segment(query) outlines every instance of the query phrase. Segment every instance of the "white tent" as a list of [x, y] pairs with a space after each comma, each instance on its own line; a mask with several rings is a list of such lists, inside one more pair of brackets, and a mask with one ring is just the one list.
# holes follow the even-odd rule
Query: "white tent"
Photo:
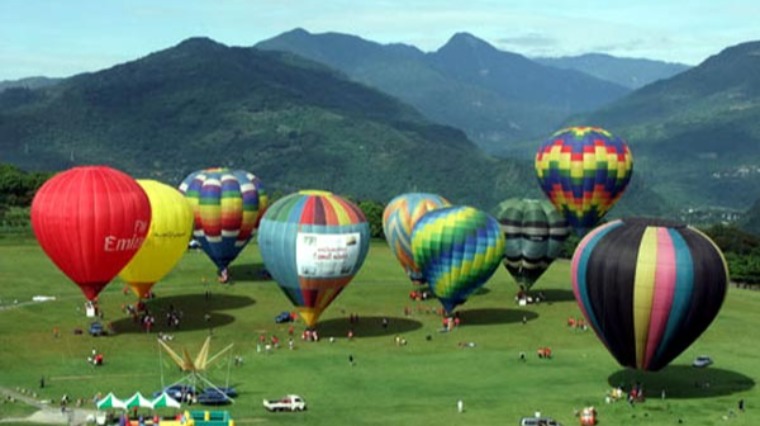
[[96, 405], [98, 409], [126, 409], [127, 407], [124, 401], [119, 399], [111, 392], [103, 398], [97, 401]]
[[175, 408], [180, 408], [180, 403], [165, 392], [164, 392], [152, 401], [152, 405], [153, 409], [158, 408], [170, 407]]
[[130, 398], [123, 402], [127, 408], [141, 407], [148, 408], [153, 408], [152, 402], [146, 398], [138, 391]]

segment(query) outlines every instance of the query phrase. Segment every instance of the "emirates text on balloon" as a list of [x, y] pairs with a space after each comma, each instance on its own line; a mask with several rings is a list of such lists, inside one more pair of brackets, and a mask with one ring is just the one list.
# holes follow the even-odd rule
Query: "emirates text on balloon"
[[125, 251], [135, 250], [139, 249], [142, 244], [144, 237], [134, 236], [130, 238], [118, 238], [114, 236], [108, 236], [105, 238], [104, 251], [108, 252]]
[[145, 235], [148, 229], [148, 223], [137, 219], [133, 228], [135, 233], [132, 237], [126, 238], [121, 238], [111, 235], [105, 237], [104, 244], [104, 251], [108, 252], [125, 251], [129, 251], [136, 250], [140, 248], [145, 238]]

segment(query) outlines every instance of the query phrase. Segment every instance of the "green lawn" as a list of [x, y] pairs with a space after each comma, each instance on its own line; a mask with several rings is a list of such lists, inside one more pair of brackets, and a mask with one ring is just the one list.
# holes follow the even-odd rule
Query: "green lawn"
[[[566, 318], [580, 316], [569, 285], [569, 262], [557, 261], [535, 287], [545, 293], [550, 302], [519, 308], [513, 301], [516, 285], [502, 268], [483, 289], [459, 309], [463, 325], [449, 333], [439, 333], [438, 301], [414, 303], [407, 298], [411, 287], [384, 242], [374, 242], [361, 272], [324, 314], [319, 325], [321, 342], [309, 343], [296, 339], [296, 350], [280, 349], [270, 354], [256, 353], [256, 342], [260, 333], [275, 334], [286, 343], [288, 325], [275, 325], [273, 316], [291, 306], [274, 282], [259, 279], [260, 258], [256, 244], [251, 244], [231, 268], [234, 285], [210, 284], [211, 300], [205, 300], [203, 278], [213, 283], [214, 267], [203, 253], [188, 252], [176, 269], [154, 289], [159, 296], [148, 304], [157, 315], [157, 331], [165, 330], [164, 315], [170, 304], [184, 312], [184, 319], [170, 346], [195, 354], [209, 332], [203, 317], [209, 311], [213, 328], [212, 352], [234, 343], [232, 354], [244, 357], [243, 366], [233, 366], [227, 356], [207, 373], [218, 385], [229, 381], [241, 394], [229, 409], [238, 423], [338, 425], [372, 424], [381, 425], [476, 425], [517, 424], [519, 417], [539, 411], [569, 425], [578, 424], [572, 412], [589, 404], [597, 407], [602, 425], [675, 424], [720, 425], [743, 397], [747, 402], [747, 411], [730, 417], [725, 423], [750, 426], [760, 422], [758, 392], [755, 385], [760, 368], [757, 361], [760, 344], [760, 293], [732, 288], [717, 320], [692, 347], [661, 373], [641, 374], [620, 368], [591, 331], [583, 332], [566, 328]], [[84, 299], [78, 288], [56, 269], [33, 240], [3, 240], [0, 249], [0, 387], [34, 389], [44, 399], [58, 399], [65, 393], [84, 400], [91, 409], [94, 394], [112, 391], [124, 398], [139, 390], [146, 395], [181, 377], [166, 355], [160, 355], [155, 333], [143, 333], [120, 308], [135, 299], [122, 293], [123, 284], [117, 279], [101, 294], [101, 304], [119, 334], [102, 338], [73, 334], [74, 328], [86, 329], [89, 322], [82, 309]], [[643, 383], [649, 399], [631, 408], [626, 402], [604, 404], [605, 392], [613, 385], [629, 385], [637, 380]], [[306, 413], [267, 413], [261, 405], [262, 398], [274, 398], [290, 392], [303, 395], [310, 407]], [[717, 364], [704, 370], [690, 368], [691, 360], [698, 354], [710, 354]], [[105, 365], [96, 369], [85, 362], [93, 347], [105, 354]], [[351, 312], [360, 316], [354, 341], [346, 339]], [[552, 346], [554, 360], [540, 360], [534, 354], [539, 346]], [[56, 296], [55, 302], [29, 303], [33, 295]], [[407, 340], [407, 346], [395, 346], [394, 339], [398, 334]], [[466, 413], [457, 414], [457, 399], [463, 399]], [[383, 316], [391, 319], [387, 330], [380, 325]], [[475, 347], [460, 347], [459, 342], [475, 342]], [[41, 376], [47, 381], [44, 389], [38, 388]], [[527, 353], [527, 361], [519, 361], [520, 351]], [[53, 337], [53, 328], [60, 328], [60, 338]], [[349, 354], [356, 359], [355, 367], [348, 363]], [[296, 323], [297, 336], [303, 329], [303, 323]], [[0, 417], [12, 416], [2, 409]], [[659, 398], [663, 388], [667, 399]], [[405, 317], [405, 307], [413, 312]]]

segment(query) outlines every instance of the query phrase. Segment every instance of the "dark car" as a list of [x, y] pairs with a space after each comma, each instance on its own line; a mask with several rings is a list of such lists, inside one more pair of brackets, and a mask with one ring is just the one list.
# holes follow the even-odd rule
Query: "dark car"
[[223, 391], [212, 388], [207, 388], [201, 393], [197, 396], [197, 402], [204, 405], [224, 405], [232, 403], [232, 397]]
[[695, 358], [692, 364], [693, 367], [698, 368], [704, 368], [709, 366], [713, 364], [714, 363], [712, 359], [708, 356], [704, 355], [702, 355]]
[[192, 397], [196, 394], [196, 390], [193, 386], [185, 384], [177, 384], [165, 388], [163, 390], [154, 392], [152, 396], [155, 398], [159, 396], [164, 392], [176, 400], [181, 402], [185, 400], [188, 396]]
[[96, 321], [96, 322], [91, 323], [88, 331], [90, 335], [95, 337], [99, 336], [103, 336], [107, 334], [107, 332], [106, 331], [101, 323]]
[[286, 311], [283, 311], [275, 317], [275, 321], [277, 324], [291, 322], [293, 319], [290, 312]]

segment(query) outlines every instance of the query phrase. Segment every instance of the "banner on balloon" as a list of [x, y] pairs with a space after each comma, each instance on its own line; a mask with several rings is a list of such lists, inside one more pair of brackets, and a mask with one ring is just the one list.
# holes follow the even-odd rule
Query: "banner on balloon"
[[360, 233], [334, 234], [299, 233], [296, 243], [296, 257], [297, 269], [300, 276], [334, 277], [352, 275], [359, 258], [361, 237]]

